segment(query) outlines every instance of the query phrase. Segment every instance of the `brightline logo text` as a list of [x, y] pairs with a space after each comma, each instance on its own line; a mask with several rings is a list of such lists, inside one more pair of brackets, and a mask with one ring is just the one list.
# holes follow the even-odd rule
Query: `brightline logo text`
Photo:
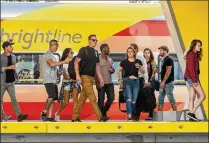
[[71, 33], [62, 33], [62, 31], [58, 29], [53, 30], [55, 31], [48, 30], [48, 32], [46, 33], [41, 32], [39, 29], [35, 29], [37, 30], [33, 32], [24, 32], [24, 30], [22, 29], [19, 30], [19, 32], [15, 32], [11, 33], [6, 32], [4, 28], [2, 28], [1, 31], [1, 35], [0, 39], [1, 43], [5, 41], [9, 41], [7, 40], [12, 39], [14, 40], [19, 42], [17, 43], [23, 43], [22, 46], [23, 49], [29, 49], [32, 45], [34, 43], [39, 43], [37, 42], [44, 43], [48, 43], [51, 39], [55, 39], [62, 43], [65, 42], [72, 43], [81, 43], [82, 37], [83, 36], [79, 33], [69, 34]]

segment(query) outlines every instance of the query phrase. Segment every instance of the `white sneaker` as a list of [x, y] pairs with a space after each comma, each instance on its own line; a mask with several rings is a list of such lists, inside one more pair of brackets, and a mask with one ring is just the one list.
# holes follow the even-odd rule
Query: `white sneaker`
[[60, 120], [60, 116], [57, 115], [57, 111], [55, 114], [55, 121], [59, 122]]

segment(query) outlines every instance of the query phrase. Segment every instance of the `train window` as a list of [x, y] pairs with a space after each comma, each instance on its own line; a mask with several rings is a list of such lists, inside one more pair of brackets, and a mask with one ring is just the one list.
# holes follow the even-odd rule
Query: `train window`
[[113, 62], [113, 66], [115, 70], [115, 74], [114, 72], [112, 75], [113, 84], [118, 84], [117, 72], [120, 62], [125, 59], [125, 53], [110, 53], [110, 57], [112, 58]]
[[[19, 79], [20, 80], [15, 83], [19, 84], [43, 84], [43, 54], [45, 53], [15, 53], [16, 57], [16, 71], [18, 75]], [[55, 55], [58, 61], [60, 58], [59, 54], [55, 54]], [[58, 84], [60, 81], [60, 76], [58, 76]]]
[[[184, 80], [183, 72], [182, 72], [178, 59], [176, 54], [170, 54], [170, 55], [172, 58], [174, 62], [174, 81], [176, 85], [185, 85], [186, 84]], [[161, 67], [161, 61], [162, 59], [159, 55], [158, 57], [158, 64], [159, 66], [158, 67]], [[161, 72], [160, 69], [161, 68], [159, 68], [159, 72]], [[160, 73], [159, 75], [159, 80], [160, 78]]]
[[120, 62], [121, 61], [114, 61], [114, 66], [113, 66], [115, 70], [115, 71], [112, 75], [112, 79], [114, 84], [117, 84], [118, 83], [117, 72]]

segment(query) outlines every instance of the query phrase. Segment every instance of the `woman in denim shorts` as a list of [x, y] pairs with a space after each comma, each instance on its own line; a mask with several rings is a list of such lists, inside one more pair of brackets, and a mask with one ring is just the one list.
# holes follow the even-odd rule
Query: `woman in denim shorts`
[[[73, 102], [74, 102], [78, 101], [78, 97], [79, 91], [73, 89], [75, 88], [80, 90], [80, 85], [76, 83], [75, 79], [71, 78], [69, 74], [68, 73], [68, 68], [69, 64], [64, 64], [63, 67], [62, 71], [63, 77], [61, 89], [60, 91], [59, 102], [61, 102], [60, 106], [58, 110], [55, 114], [55, 121], [60, 121], [60, 114], [63, 109], [68, 105], [69, 101], [72, 97], [73, 95]], [[73, 52], [71, 48], [66, 48], [63, 52], [62, 56], [61, 61], [67, 57], [73, 57]], [[69, 62], [73, 62], [72, 60]], [[74, 70], [73, 68], [72, 70]]]
[[[189, 112], [187, 116], [190, 118], [190, 121], [201, 121], [195, 117], [195, 112], [205, 99], [205, 94], [202, 88], [201, 84], [199, 80], [200, 69], [199, 68], [199, 62], [201, 61], [202, 57], [202, 42], [199, 40], [193, 40], [190, 45], [190, 46], [189, 50], [185, 53], [186, 64], [186, 68], [184, 76], [185, 79], [189, 85], [190, 86], [189, 91], [190, 96], [189, 99]], [[199, 95], [199, 97], [195, 103], [196, 93], [200, 94]]]

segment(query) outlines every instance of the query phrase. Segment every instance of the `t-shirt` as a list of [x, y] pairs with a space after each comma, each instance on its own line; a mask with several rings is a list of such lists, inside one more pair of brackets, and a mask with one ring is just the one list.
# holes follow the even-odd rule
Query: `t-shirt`
[[57, 62], [56, 58], [53, 53], [49, 50], [44, 54], [43, 70], [44, 71], [43, 74], [44, 72], [43, 78], [44, 76], [43, 81], [44, 85], [46, 83], [55, 83], [56, 85], [57, 79], [57, 67], [55, 66], [56, 67], [51, 67], [47, 64], [47, 60], [52, 59], [52, 61]]
[[[6, 70], [6, 83], [11, 83], [15, 81], [14, 72], [14, 70], [12, 69], [8, 69], [10, 70]], [[12, 64], [12, 56], [11, 55], [6, 57], [8, 57], [8, 62], [7, 66], [11, 66]]]
[[[69, 76], [68, 71], [68, 65], [70, 64], [63, 64], [63, 68], [67, 76]], [[64, 75], [63, 77], [63, 82], [69, 82], [69, 80], [64, 79]]]
[[136, 59], [142, 60], [141, 61], [143, 65], [144, 71], [144, 73], [142, 73], [139, 71], [138, 70], [138, 75], [140, 78], [143, 77], [145, 81], [146, 84], [148, 81], [149, 76], [148, 78], [147, 65], [147, 63], [145, 58], [143, 57], [145, 56], [143, 56], [138, 53], [137, 52]]
[[174, 64], [173, 59], [169, 56], [168, 56], [164, 58], [162, 62], [161, 71], [161, 81], [163, 81], [166, 71], [166, 67], [168, 66], [172, 66], [171, 72], [166, 82], [166, 83], [170, 83], [170, 82], [174, 81]]
[[102, 58], [102, 56], [99, 56], [99, 62], [101, 74], [105, 84], [109, 84], [112, 83], [112, 77], [110, 71], [109, 73], [109, 69], [113, 68], [113, 63], [112, 59], [108, 56], [107, 55], [107, 59]]
[[143, 66], [142, 61], [138, 59], [137, 59], [133, 62], [131, 62], [127, 59], [123, 60], [120, 64], [120, 67], [123, 67], [124, 71], [124, 73], [123, 77], [128, 77], [134, 75], [132, 76], [138, 77], [138, 70], [135, 65], [137, 63], [138, 63], [142, 66]]
[[[96, 65], [99, 61], [99, 57], [98, 53], [94, 48], [87, 46], [88, 47], [84, 47], [80, 49], [78, 54], [77, 57], [81, 59], [80, 63], [81, 65], [83, 61], [84, 63], [84, 65], [80, 74], [81, 75], [87, 75], [93, 77], [95, 76], [96, 66]], [[84, 56], [86, 52], [86, 56], [84, 58]]]

